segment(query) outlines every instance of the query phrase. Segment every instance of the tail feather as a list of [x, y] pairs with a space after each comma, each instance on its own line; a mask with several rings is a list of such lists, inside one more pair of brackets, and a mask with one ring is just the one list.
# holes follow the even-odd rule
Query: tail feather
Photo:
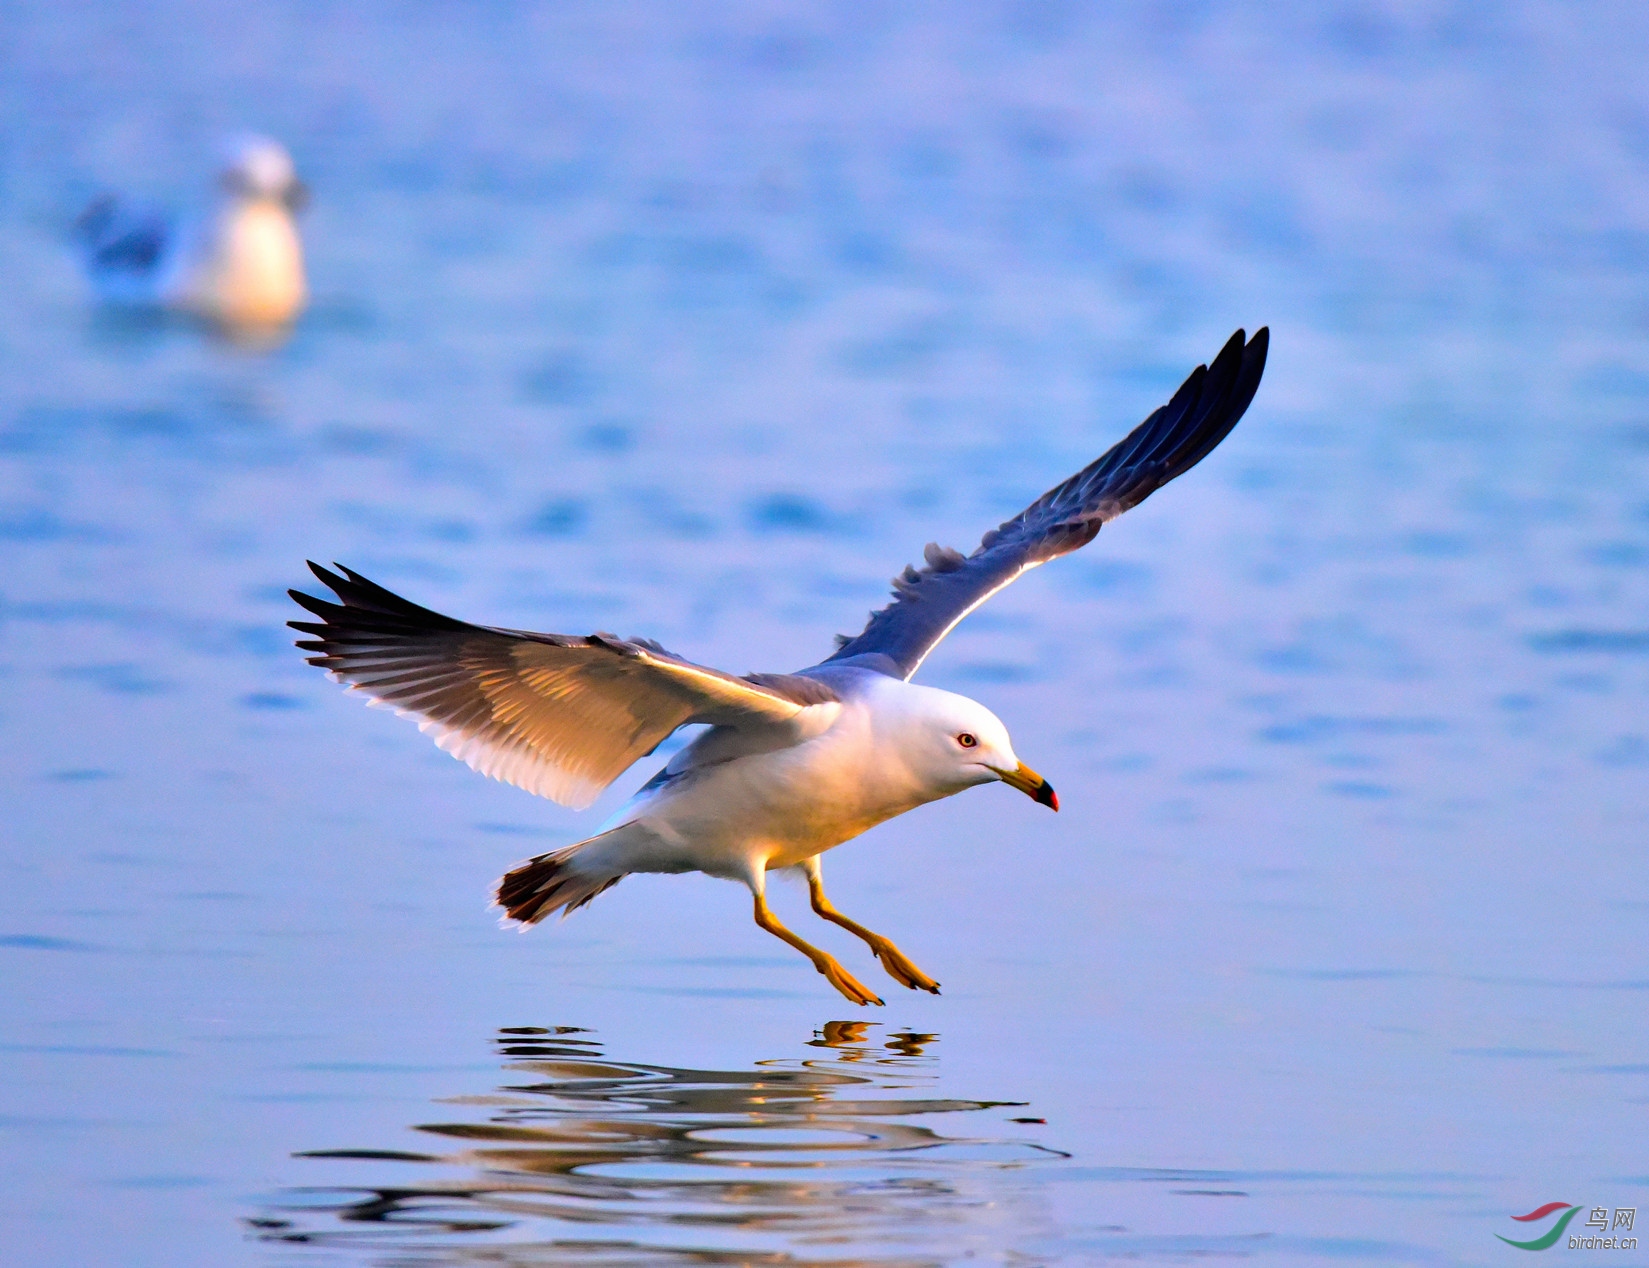
[[623, 874], [578, 865], [577, 856], [589, 842], [582, 843], [536, 857], [507, 872], [498, 882], [494, 901], [505, 909], [506, 919], [520, 922], [524, 926], [536, 923], [559, 910], [564, 916], [585, 905], [623, 878]]

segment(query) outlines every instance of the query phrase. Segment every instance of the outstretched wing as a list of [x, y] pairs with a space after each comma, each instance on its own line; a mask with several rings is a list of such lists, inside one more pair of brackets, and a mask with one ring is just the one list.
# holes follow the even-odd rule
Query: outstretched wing
[[778, 674], [745, 680], [690, 663], [645, 640], [625, 641], [607, 634], [573, 637], [470, 625], [417, 606], [344, 567], [341, 577], [311, 562], [312, 571], [340, 600], [335, 603], [293, 590], [290, 597], [322, 620], [288, 624], [313, 638], [296, 643], [335, 679], [404, 715], [414, 715], [442, 748], [485, 774], [570, 806], [585, 807], [624, 770], [684, 723], [708, 723], [741, 727], [783, 725], [806, 708], [835, 698], [822, 683]]
[[1261, 328], [1250, 341], [1238, 329], [1209, 367], [1197, 366], [1171, 399], [1104, 455], [988, 534], [970, 557], [933, 544], [926, 546], [924, 568], [907, 567], [894, 581], [894, 602], [873, 613], [861, 634], [845, 640], [826, 663], [864, 656], [864, 665], [910, 679], [927, 655], [962, 618], [1029, 568], [1087, 545], [1104, 523], [1143, 501], [1149, 494], [1197, 464], [1231, 431], [1251, 402], [1264, 371], [1269, 329]]

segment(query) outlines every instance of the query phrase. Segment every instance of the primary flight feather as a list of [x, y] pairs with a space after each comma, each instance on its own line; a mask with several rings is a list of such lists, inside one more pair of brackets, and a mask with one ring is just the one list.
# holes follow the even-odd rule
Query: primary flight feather
[[1171, 399], [1104, 455], [989, 533], [970, 556], [929, 544], [922, 568], [908, 567], [894, 581], [894, 599], [825, 661], [792, 674], [731, 675], [694, 664], [645, 639], [545, 634], [468, 624], [415, 605], [350, 570], [310, 566], [337, 601], [290, 592], [318, 621], [292, 621], [311, 662], [378, 703], [414, 717], [439, 746], [486, 774], [572, 807], [585, 807], [622, 772], [684, 724], [710, 727], [680, 751], [592, 838], [529, 860], [502, 877], [495, 894], [509, 918], [528, 924], [577, 909], [630, 873], [703, 871], [748, 885], [758, 925], [802, 951], [842, 994], [858, 1004], [882, 1002], [830, 956], [797, 937], [773, 917], [764, 898], [768, 870], [799, 866], [807, 876], [814, 911], [864, 939], [895, 981], [937, 993], [938, 985], [890, 942], [836, 911], [824, 894], [819, 855], [890, 817], [978, 784], [1001, 780], [1056, 810], [1059, 802], [1048, 782], [1018, 760], [1003, 724], [977, 701], [909, 682], [927, 655], [965, 615], [1030, 568], [1082, 547], [1108, 522], [1201, 461], [1240, 420], [1257, 390], [1266, 360], [1269, 331], [1236, 332], [1209, 367], [1198, 366]]

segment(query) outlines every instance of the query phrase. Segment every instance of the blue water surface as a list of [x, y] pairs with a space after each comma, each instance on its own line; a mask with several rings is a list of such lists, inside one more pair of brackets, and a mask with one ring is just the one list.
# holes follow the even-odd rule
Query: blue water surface
[[[1539, 1205], [1649, 1206], [1649, 850], [1649, 17], [1640, 6], [1414, 3], [245, 5], [154, 2], [8, 5], [0, 68], [0, 1128], [6, 1256], [27, 1264], [1085, 1264], [1097, 1260], [1499, 1264]], [[965, 622], [922, 672], [995, 708], [1063, 800], [1057, 817], [1004, 788], [981, 789], [882, 826], [827, 860], [837, 905], [897, 941], [945, 987], [862, 1015], [750, 920], [742, 891], [704, 877], [633, 877], [568, 922], [519, 936], [496, 929], [488, 885], [512, 861], [581, 837], [652, 770], [640, 765], [584, 815], [482, 779], [305, 666], [283, 627], [305, 558], [342, 561], [436, 609], [505, 626], [642, 635], [729, 671], [793, 669], [821, 658], [930, 539], [962, 547], [1119, 438], [1236, 328], [1272, 327], [1272, 362], [1250, 415], [1205, 465]], [[94, 309], [74, 264], [69, 225], [86, 198], [112, 186], [180, 207], [204, 195], [219, 140], [249, 126], [284, 139], [316, 194], [305, 224], [315, 302], [285, 345], [263, 349]], [[869, 957], [780, 885], [779, 913], [874, 982]]]

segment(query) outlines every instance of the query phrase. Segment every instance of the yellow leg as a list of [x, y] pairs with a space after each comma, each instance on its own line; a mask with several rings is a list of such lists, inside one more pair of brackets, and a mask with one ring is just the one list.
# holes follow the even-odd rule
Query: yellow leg
[[825, 895], [822, 883], [822, 874], [815, 857], [806, 867], [813, 910], [821, 917], [848, 930], [866, 942], [889, 975], [906, 987], [939, 994], [939, 984], [917, 967], [888, 939], [871, 931], [836, 910]]
[[820, 973], [842, 994], [852, 1002], [862, 1005], [872, 1004], [881, 1005], [885, 1002], [871, 992], [842, 968], [832, 956], [812, 946], [790, 931], [773, 916], [762, 894], [756, 893], [754, 897], [754, 919], [760, 927], [783, 940], [809, 958]]

